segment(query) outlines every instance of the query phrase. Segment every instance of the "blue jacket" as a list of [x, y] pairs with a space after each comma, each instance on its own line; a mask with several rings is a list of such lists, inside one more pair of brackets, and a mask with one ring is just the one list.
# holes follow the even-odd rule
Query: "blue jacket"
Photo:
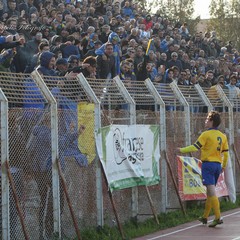
[[0, 44], [7, 42], [6, 41], [6, 37], [4, 36], [0, 36]]
[[37, 68], [37, 70], [41, 72], [43, 75], [48, 76], [57, 76], [57, 74], [55, 70], [54, 69], [50, 69], [49, 66], [50, 60], [54, 57], [56, 56], [51, 52], [47, 52], [49, 51], [45, 52], [42, 52], [40, 56], [40, 64]]
[[[23, 107], [26, 108], [37, 108], [44, 109], [45, 101], [39, 88], [33, 80], [29, 78], [24, 81], [24, 92]], [[30, 117], [32, 115], [30, 114], [29, 114]], [[29, 115], [27, 114], [26, 112], [26, 115]]]
[[69, 45], [65, 46], [62, 50], [62, 57], [67, 59], [69, 56], [73, 55], [77, 55], [77, 56], [80, 60], [80, 52], [77, 46], [75, 45]]
[[[38, 125], [33, 128], [31, 141], [28, 146], [28, 150], [30, 154], [30, 159], [32, 159], [31, 167], [33, 171], [42, 172], [51, 171], [52, 161], [51, 136], [51, 129], [44, 125]], [[65, 135], [59, 135], [59, 159], [61, 167], [64, 170], [66, 167], [65, 161], [65, 157], [74, 157], [77, 163], [81, 166], [88, 166], [88, 161], [86, 155], [82, 154], [78, 147], [78, 133], [74, 132], [66, 131]]]

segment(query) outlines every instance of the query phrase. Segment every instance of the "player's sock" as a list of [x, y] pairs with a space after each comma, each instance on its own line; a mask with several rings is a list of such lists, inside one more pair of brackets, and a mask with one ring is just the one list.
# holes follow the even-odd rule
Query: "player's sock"
[[211, 199], [211, 204], [214, 211], [215, 217], [215, 219], [220, 219], [221, 216], [220, 211], [220, 206], [219, 201], [217, 196], [212, 196]]
[[211, 200], [212, 199], [208, 196], [205, 203], [205, 207], [204, 212], [202, 217], [204, 218], [208, 218], [209, 215], [212, 207]]

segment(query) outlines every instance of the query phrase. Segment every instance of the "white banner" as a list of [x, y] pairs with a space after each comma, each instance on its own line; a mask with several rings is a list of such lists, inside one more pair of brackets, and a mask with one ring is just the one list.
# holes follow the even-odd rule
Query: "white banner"
[[96, 141], [98, 154], [107, 178], [109, 186], [111, 190], [128, 188], [140, 185], [151, 185], [158, 184], [160, 180], [159, 173], [159, 161], [160, 157], [159, 140], [159, 125], [111, 125], [99, 129], [96, 135]]

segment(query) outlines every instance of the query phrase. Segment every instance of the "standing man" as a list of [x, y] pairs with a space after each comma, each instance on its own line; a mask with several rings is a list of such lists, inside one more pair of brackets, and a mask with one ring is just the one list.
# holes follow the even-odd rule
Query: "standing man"
[[203, 216], [198, 219], [204, 224], [207, 224], [207, 219], [209, 215], [212, 207], [214, 211], [215, 218], [209, 227], [213, 227], [224, 222], [221, 218], [220, 208], [220, 204], [216, 193], [215, 187], [217, 183], [220, 174], [225, 169], [227, 165], [228, 155], [228, 143], [226, 135], [225, 135], [217, 129], [221, 122], [220, 114], [216, 111], [210, 111], [205, 121], [205, 127], [208, 129], [202, 133], [194, 144], [183, 148], [177, 148], [178, 153], [186, 153], [198, 151], [201, 148], [202, 174], [202, 179], [203, 185], [205, 185], [207, 189], [207, 197]]
[[[117, 33], [113, 32], [109, 35], [108, 40], [108, 42], [112, 43], [113, 47], [113, 55], [115, 59], [115, 70], [117, 75], [120, 74], [120, 58], [122, 54], [121, 51], [121, 47], [119, 46], [120, 40], [120, 39]], [[100, 48], [95, 51], [96, 55], [102, 55], [105, 60], [107, 58], [105, 54], [105, 47], [106, 43], [105, 42]]]
[[97, 61], [97, 72], [98, 78], [103, 79], [110, 79], [116, 76], [115, 67], [115, 59], [113, 55], [113, 47], [112, 43], [106, 43], [105, 45], [105, 49], [104, 53], [106, 57], [104, 59], [103, 55], [98, 55], [96, 59]]

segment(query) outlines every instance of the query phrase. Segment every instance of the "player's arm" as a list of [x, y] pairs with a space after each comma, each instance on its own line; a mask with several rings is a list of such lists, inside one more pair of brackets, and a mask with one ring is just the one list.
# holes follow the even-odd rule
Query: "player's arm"
[[229, 153], [228, 148], [228, 143], [226, 140], [225, 143], [223, 147], [222, 153], [223, 155], [223, 159], [222, 168], [225, 169], [227, 165]]
[[180, 153], [184, 153], [195, 152], [199, 150], [195, 145], [195, 144], [191, 145], [189, 145], [189, 146], [178, 149], [180, 150]]
[[195, 152], [201, 149], [204, 144], [205, 144], [206, 138], [205, 133], [202, 133], [197, 140], [193, 145], [191, 145], [181, 148], [179, 148], [180, 153], [184, 153]]
[[228, 150], [226, 150], [222, 152], [223, 154], [223, 159], [222, 168], [225, 169], [227, 165], [228, 159], [228, 154], [229, 156]]
[[205, 144], [207, 137], [205, 132], [203, 132], [199, 137], [195, 143], [191, 145], [181, 148], [177, 148], [177, 152], [184, 153], [196, 152], [197, 151], [201, 149]]

